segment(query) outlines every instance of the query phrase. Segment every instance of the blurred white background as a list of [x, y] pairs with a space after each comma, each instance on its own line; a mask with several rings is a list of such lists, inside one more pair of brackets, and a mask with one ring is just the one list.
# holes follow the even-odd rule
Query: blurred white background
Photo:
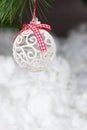
[[0, 29], [0, 129], [3, 130], [59, 130], [87, 130], [87, 53], [87, 25], [85, 23], [77, 28], [78, 29], [71, 30], [67, 38], [59, 38], [54, 36], [56, 44], [58, 49], [57, 56], [54, 61], [48, 69], [47, 71], [38, 73], [31, 73], [18, 67], [15, 63], [12, 56], [12, 41], [17, 31], [16, 30], [8, 29]]

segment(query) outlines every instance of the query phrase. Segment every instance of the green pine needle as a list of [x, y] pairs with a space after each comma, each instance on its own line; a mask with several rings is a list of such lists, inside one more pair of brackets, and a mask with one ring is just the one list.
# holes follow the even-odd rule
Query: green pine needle
[[[2, 25], [4, 23], [5, 24], [9, 23], [10, 25], [15, 21], [15, 17], [19, 18], [18, 19], [18, 22], [22, 22], [22, 17], [25, 10], [26, 12], [26, 5], [29, 4], [29, 8], [32, 15], [33, 9], [33, 0], [0, 0], [0, 20]], [[39, 11], [40, 4], [41, 5], [45, 7], [43, 8], [47, 9], [49, 6], [50, 8], [51, 2], [54, 0], [37, 0], [37, 2], [39, 6], [37, 6]]]

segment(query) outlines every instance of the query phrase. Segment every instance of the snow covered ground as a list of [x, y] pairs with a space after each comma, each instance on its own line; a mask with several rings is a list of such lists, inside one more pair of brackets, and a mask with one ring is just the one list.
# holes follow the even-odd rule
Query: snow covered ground
[[87, 49], [87, 25], [83, 25], [78, 28], [79, 29], [73, 30], [71, 31], [68, 37], [68, 38], [63, 39], [55, 38], [56, 44], [57, 42], [58, 51], [57, 56], [52, 64], [47, 71], [38, 73], [30, 73], [25, 70], [23, 70], [16, 65], [12, 57], [11, 56], [12, 51], [11, 50], [12, 47], [11, 42], [12, 39], [14, 34], [12, 31], [4, 30], [4, 33], [1, 29], [0, 34], [0, 89], [0, 130], [87, 130], [87, 67], [87, 53], [86, 55]]

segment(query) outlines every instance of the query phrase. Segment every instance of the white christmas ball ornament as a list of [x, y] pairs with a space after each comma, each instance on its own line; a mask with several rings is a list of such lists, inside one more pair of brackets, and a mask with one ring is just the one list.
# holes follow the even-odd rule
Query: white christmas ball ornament
[[39, 29], [40, 32], [44, 40], [44, 42], [46, 46], [46, 51], [42, 52], [41, 51], [39, 45], [37, 41], [37, 39], [32, 30], [28, 29], [29, 30], [26, 30], [19, 34], [16, 38], [13, 44], [13, 54], [14, 58], [17, 63], [18, 64], [23, 68], [29, 69], [28, 70], [33, 72], [37, 71], [41, 71], [46, 70], [49, 65], [52, 61], [55, 56], [56, 52], [56, 46], [54, 42], [54, 40], [51, 35], [47, 31], [43, 29]]

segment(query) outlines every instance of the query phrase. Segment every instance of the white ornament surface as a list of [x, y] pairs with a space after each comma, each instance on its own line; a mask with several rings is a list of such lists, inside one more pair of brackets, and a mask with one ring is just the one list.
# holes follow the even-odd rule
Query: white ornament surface
[[[6, 57], [10, 53], [11, 47], [9, 47], [9, 43], [11, 44], [12, 39], [14, 35], [12, 31], [6, 29], [4, 30], [0, 30], [0, 53], [5, 55], [1, 56], [0, 54], [0, 111], [0, 130], [87, 130], [87, 53], [86, 55], [87, 49], [87, 25], [83, 25], [81, 30], [75, 30], [71, 32], [68, 38], [61, 40], [60, 39], [60, 44], [61, 46], [57, 46], [60, 51], [58, 52], [62, 52], [62, 56], [66, 56], [68, 60], [68, 61], [71, 65], [71, 68], [74, 74], [75, 74], [75, 78], [77, 82], [77, 87], [74, 83], [74, 81], [72, 81], [70, 69], [68, 64], [66, 60], [65, 60], [61, 57], [57, 56], [56, 60], [54, 60], [53, 65], [46, 71], [39, 73], [28, 73], [27, 71], [23, 71], [14, 64], [13, 60], [10, 56]], [[59, 39], [55, 38], [57, 45], [58, 45]], [[62, 45], [61, 43], [63, 41]]]
[[40, 32], [44, 40], [45, 46], [46, 44], [46, 49], [48, 49], [44, 52], [41, 52], [40, 48], [35, 35], [34, 34], [32, 30], [26, 30], [17, 36], [14, 42], [13, 47], [13, 55], [16, 62], [22, 67], [34, 72], [35, 71], [42, 71], [46, 69], [47, 69], [47, 68], [52, 61], [55, 56], [56, 52], [56, 46], [54, 42], [54, 39], [52, 37], [46, 30], [40, 29]]

